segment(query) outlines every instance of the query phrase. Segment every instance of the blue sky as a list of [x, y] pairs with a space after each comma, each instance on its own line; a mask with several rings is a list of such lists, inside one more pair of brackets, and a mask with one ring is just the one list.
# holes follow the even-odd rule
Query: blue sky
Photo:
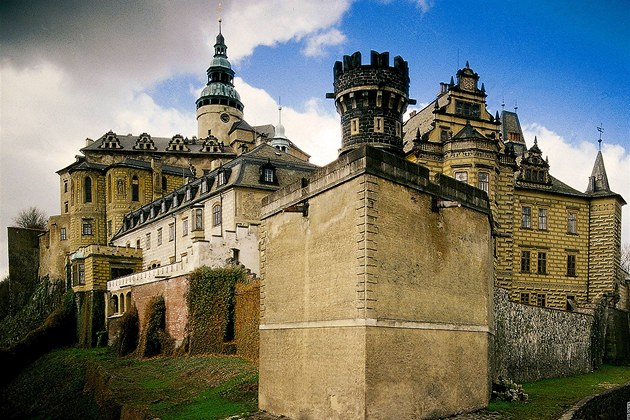
[[[286, 135], [312, 155], [314, 163], [323, 164], [335, 158], [340, 143], [338, 121], [332, 102], [324, 97], [332, 88], [332, 65], [345, 54], [361, 51], [366, 58], [371, 49], [401, 56], [410, 63], [411, 95], [420, 104], [432, 101], [441, 81], [448, 81], [467, 60], [487, 87], [489, 111], [512, 110], [516, 104], [529, 146], [537, 135], [542, 152], [549, 155], [552, 174], [580, 190], [584, 190], [597, 152], [598, 125], [603, 124], [604, 157], [612, 188], [630, 200], [630, 1], [477, 1], [431, 0], [352, 1], [330, 0], [199, 1], [155, 3], [149, 0], [97, 2], [35, 1], [28, 3], [10, 0], [0, 3], [0, 237], [0, 274], [6, 274], [6, 227], [21, 208], [37, 204], [49, 214], [59, 214], [57, 170], [70, 164], [87, 138], [97, 138], [107, 131], [162, 136], [195, 135], [194, 100], [205, 82], [205, 70], [211, 58], [218, 17], [222, 16], [229, 57], [237, 74], [236, 84], [245, 105], [245, 118], [252, 124], [277, 123], [277, 98], [281, 97]], [[623, 241], [630, 242], [630, 222], [624, 221]]]

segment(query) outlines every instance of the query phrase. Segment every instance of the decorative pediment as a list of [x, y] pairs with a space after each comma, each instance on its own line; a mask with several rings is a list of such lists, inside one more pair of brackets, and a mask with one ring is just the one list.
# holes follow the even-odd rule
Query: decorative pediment
[[184, 152], [190, 151], [190, 150], [187, 145], [188, 141], [182, 136], [178, 134], [174, 136], [173, 136], [171, 140], [170, 139], [169, 144], [166, 150], [169, 151], [186, 151]]
[[155, 144], [154, 143], [150, 135], [146, 133], [142, 133], [138, 138], [136, 141], [136, 143], [133, 148], [135, 150], [156, 150]]
[[98, 148], [107, 149], [121, 149], [123, 148], [120, 143], [120, 141], [115, 133], [111, 130], [105, 134], [101, 144]]
[[550, 184], [551, 180], [549, 176], [549, 165], [547, 160], [542, 158], [542, 152], [538, 146], [536, 137], [534, 138], [534, 144], [523, 156], [520, 163], [520, 167], [517, 179], [521, 181], [543, 184]]

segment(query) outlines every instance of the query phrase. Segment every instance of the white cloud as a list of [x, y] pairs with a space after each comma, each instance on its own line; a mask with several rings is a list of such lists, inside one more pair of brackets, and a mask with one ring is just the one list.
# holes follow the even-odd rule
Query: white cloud
[[[539, 124], [534, 123], [523, 126], [524, 135], [531, 147], [534, 137], [538, 137], [538, 143], [543, 155], [549, 155], [550, 173], [555, 177], [579, 191], [586, 191], [588, 184], [588, 178], [591, 174], [597, 153], [597, 146], [592, 142], [582, 141], [577, 144], [569, 143], [561, 136]], [[611, 190], [619, 194], [626, 200], [630, 200], [630, 152], [620, 145], [603, 143], [602, 152]], [[628, 206], [624, 206], [622, 222], [622, 242], [630, 244], [630, 224]]]
[[341, 44], [346, 41], [346, 36], [337, 29], [333, 27], [332, 29], [311, 36], [306, 40], [306, 44], [302, 51], [305, 56], [322, 56], [326, 53], [325, 49], [329, 46], [336, 46]]
[[[320, 165], [326, 164], [337, 158], [337, 151], [341, 146], [341, 140], [340, 119], [334, 111], [327, 110], [319, 98], [311, 98], [304, 104], [305, 112], [300, 112], [288, 107], [283, 107], [282, 114], [282, 122], [285, 127], [285, 133], [290, 140], [307, 153], [311, 155], [311, 162]], [[235, 85], [245, 106], [245, 119], [252, 125], [259, 125], [271, 123], [276, 125], [278, 121], [278, 104], [266, 91], [251, 86], [241, 79], [236, 77]]]
[[427, 13], [432, 6], [433, 8], [433, 0], [417, 0], [416, 3], [417, 7], [423, 12], [421, 13]]
[[[59, 214], [59, 184], [55, 172], [73, 162], [86, 137], [96, 138], [111, 129], [119, 133], [148, 133], [154, 136], [196, 135], [194, 108], [188, 113], [158, 105], [146, 92], [160, 81], [182, 74], [203, 74], [211, 56], [217, 29], [217, 1], [210, 8], [206, 0], [189, 1], [184, 8], [177, 3], [162, 3], [158, 6], [147, 0], [130, 3], [114, 0], [110, 2], [67, 2], [43, 3], [27, 12], [25, 3], [3, 4], [3, 16], [9, 25], [4, 28], [0, 46], [4, 54], [0, 64], [0, 211], [0, 277], [7, 274], [7, 253], [6, 228], [20, 209], [35, 203], [49, 214]], [[239, 0], [227, 3], [223, 12], [223, 32], [229, 47], [228, 53], [233, 62], [248, 56], [260, 45], [273, 45], [290, 41], [305, 42], [312, 47], [332, 45], [343, 37], [342, 33], [328, 30], [340, 22], [352, 1]], [[312, 106], [302, 113], [286, 108], [283, 117], [288, 136], [313, 157], [314, 163], [326, 163], [334, 158], [340, 142], [337, 117]], [[241, 83], [239, 89], [246, 106], [246, 117], [254, 124], [277, 123], [277, 105], [265, 92]]]

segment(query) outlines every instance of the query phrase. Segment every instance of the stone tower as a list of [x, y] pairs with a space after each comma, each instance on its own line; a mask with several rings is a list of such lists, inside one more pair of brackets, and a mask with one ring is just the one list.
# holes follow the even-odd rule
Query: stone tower
[[229, 145], [228, 135], [234, 123], [243, 120], [243, 105], [233, 83], [235, 73], [232, 68], [227, 56], [227, 47], [219, 25], [219, 30], [214, 47], [215, 53], [212, 61], [207, 71], [208, 81], [200, 96], [196, 101], [198, 129], [198, 138], [208, 138], [212, 133], [223, 145]]
[[389, 67], [389, 52], [379, 53], [371, 50], [371, 64], [362, 66], [360, 52], [344, 56], [343, 61], [337, 61], [334, 66], [334, 93], [328, 93], [327, 97], [335, 99], [336, 109], [341, 117], [342, 135], [342, 148], [338, 151], [340, 155], [365, 143], [401, 155], [403, 148], [402, 131], [403, 116], [409, 104], [415, 104], [415, 100], [409, 100], [409, 72], [407, 62], [399, 56], [394, 57], [394, 67]]

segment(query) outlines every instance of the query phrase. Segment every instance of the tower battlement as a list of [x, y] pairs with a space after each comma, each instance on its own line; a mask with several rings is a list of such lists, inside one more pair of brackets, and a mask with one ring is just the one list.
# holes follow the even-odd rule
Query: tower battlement
[[365, 143], [398, 154], [402, 154], [402, 119], [408, 105], [416, 102], [409, 99], [409, 72], [408, 63], [398, 55], [394, 59], [394, 65], [390, 67], [389, 52], [379, 53], [371, 50], [370, 65], [363, 65], [360, 52], [344, 56], [342, 61], [337, 61], [333, 66], [334, 82], [334, 92], [326, 96], [335, 99], [337, 111], [341, 117], [342, 133], [342, 148], [338, 151], [340, 155]]

